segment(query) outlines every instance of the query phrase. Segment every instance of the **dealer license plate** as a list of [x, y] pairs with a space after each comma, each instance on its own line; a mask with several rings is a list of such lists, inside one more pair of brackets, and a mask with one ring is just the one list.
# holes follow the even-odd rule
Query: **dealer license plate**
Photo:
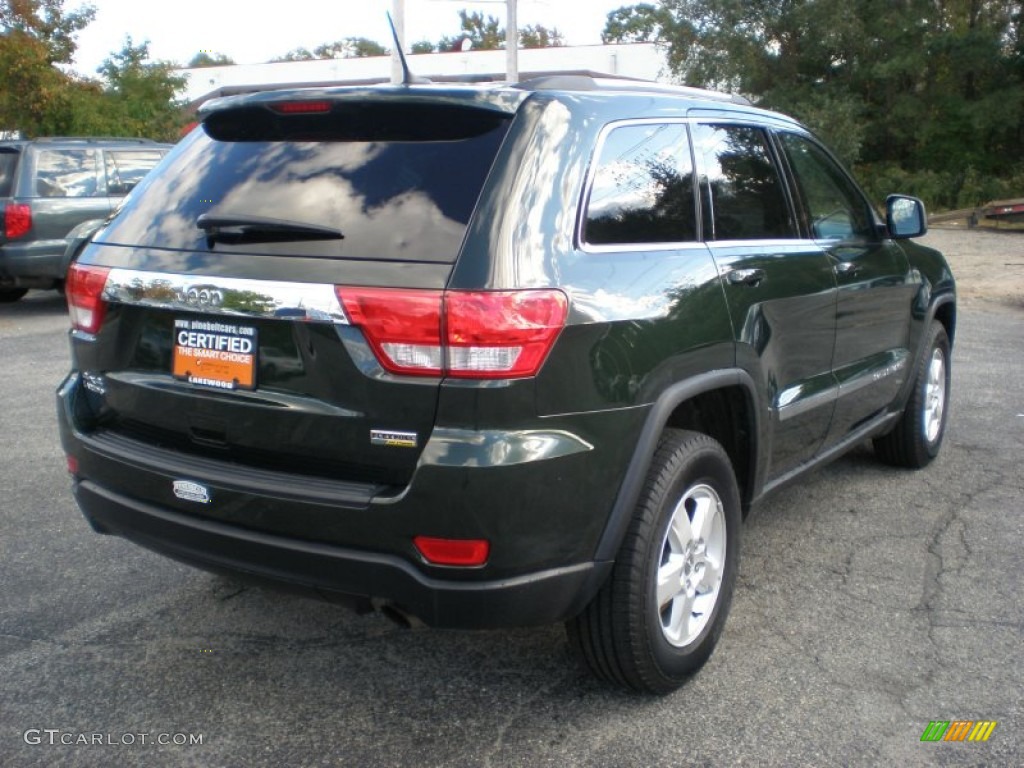
[[173, 376], [196, 385], [229, 390], [255, 388], [258, 344], [257, 329], [253, 327], [236, 325], [228, 321], [177, 318], [175, 322], [175, 340], [173, 358]]

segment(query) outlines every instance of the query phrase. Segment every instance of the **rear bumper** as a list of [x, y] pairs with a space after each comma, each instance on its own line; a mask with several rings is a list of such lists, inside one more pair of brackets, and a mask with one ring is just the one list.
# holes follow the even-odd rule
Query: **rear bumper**
[[64, 256], [66, 245], [64, 240], [58, 241], [30, 242], [23, 243], [16, 241], [6, 243], [0, 247], [0, 280], [33, 287], [39, 282], [48, 283], [64, 279], [66, 268]]
[[[434, 627], [483, 628], [548, 624], [579, 614], [605, 580], [613, 563], [594, 558], [621, 478], [593, 469], [610, 458], [566, 431], [549, 431], [545, 440], [530, 432], [508, 432], [501, 443], [490, 442], [498, 432], [474, 432], [472, 440], [459, 430], [435, 428], [409, 486], [398, 489], [260, 470], [149, 445], [92, 428], [89, 400], [96, 396], [74, 372], [57, 391], [58, 419], [64, 450], [78, 462], [74, 491], [81, 510], [96, 530], [124, 537], [157, 552], [206, 569], [240, 573], [256, 579], [395, 608]], [[488, 540], [491, 544], [490, 560], [480, 568], [451, 568], [426, 563], [411, 544], [414, 535]], [[201, 503], [176, 496], [172, 488], [180, 479], [199, 483], [210, 496]], [[481, 456], [491, 456], [491, 465], [482, 466]]]
[[400, 557], [358, 551], [312, 542], [294, 540], [191, 517], [122, 497], [87, 481], [76, 481], [73, 494], [88, 521], [100, 532], [119, 535], [147, 548], [198, 567], [219, 571], [225, 570], [321, 593], [376, 599], [411, 614], [430, 626], [456, 628], [482, 628], [547, 624], [563, 620], [578, 613], [609, 571], [611, 563], [588, 563], [543, 571], [501, 581], [457, 582], [428, 577]]

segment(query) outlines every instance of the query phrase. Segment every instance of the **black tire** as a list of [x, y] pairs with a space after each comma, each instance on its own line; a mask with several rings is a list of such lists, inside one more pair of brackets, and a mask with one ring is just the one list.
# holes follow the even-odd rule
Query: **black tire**
[[4, 288], [0, 290], [0, 303], [12, 303], [18, 301], [27, 294], [28, 290], [27, 288]]
[[873, 440], [876, 455], [883, 461], [891, 465], [916, 469], [924, 467], [936, 457], [940, 449], [948, 420], [951, 370], [950, 361], [950, 344], [944, 327], [939, 322], [933, 322], [927, 332], [926, 338], [928, 345], [915, 370], [913, 390], [903, 413], [894, 430]]
[[[721, 445], [704, 434], [668, 428], [662, 436], [629, 529], [622, 544], [609, 579], [584, 611], [566, 624], [571, 649], [597, 677], [639, 692], [662, 694], [675, 690], [708, 660], [721, 634], [734, 590], [740, 547], [741, 509], [738, 489], [730, 460]], [[702, 528], [700, 539], [680, 548], [679, 528], [688, 532], [696, 511], [710, 523]], [[678, 582], [667, 579], [659, 599], [658, 577], [672, 574], [678, 569]], [[675, 588], [680, 590], [675, 597], [659, 605]], [[668, 530], [674, 518], [681, 526]], [[686, 588], [696, 587], [696, 599]], [[708, 549], [702, 554], [699, 541]]]

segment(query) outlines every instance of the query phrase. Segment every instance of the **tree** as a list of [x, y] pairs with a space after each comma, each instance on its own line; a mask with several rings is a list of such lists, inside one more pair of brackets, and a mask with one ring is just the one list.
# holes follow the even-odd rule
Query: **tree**
[[177, 91], [185, 85], [185, 78], [171, 74], [171, 63], [148, 61], [148, 45], [135, 46], [129, 38], [123, 49], [106, 60], [99, 71], [105, 76], [105, 83], [65, 73], [56, 64], [71, 63], [75, 50], [74, 36], [93, 18], [94, 12], [89, 5], [71, 13], [64, 13], [61, 0], [0, 0], [0, 131], [17, 130], [27, 136], [70, 134], [77, 135], [123, 135], [175, 140], [183, 121], [180, 108], [175, 99]]
[[18, 131], [27, 136], [63, 133], [61, 119], [61, 108], [66, 102], [68, 77], [50, 63], [51, 50], [45, 42], [23, 31], [5, 31], [0, 37], [0, 95], [0, 131]]
[[72, 12], [64, 12], [62, 0], [0, 0], [0, 34], [22, 33], [45, 45], [47, 63], [56, 63], [71, 64], [76, 47], [75, 35], [95, 18], [95, 8], [87, 4]]
[[304, 61], [313, 60], [317, 58], [311, 51], [303, 47], [298, 47], [280, 57], [270, 59], [270, 63], [281, 62]]
[[329, 43], [324, 43], [313, 50], [313, 57], [323, 59], [358, 58], [387, 55], [390, 51], [375, 41], [361, 37], [351, 37]]
[[1024, 53], [1021, 42], [1022, 12], [1020, 3], [1007, 0], [902, 0], [896, 4], [866, 0], [664, 0], [660, 4], [625, 7], [610, 13], [603, 38], [607, 41], [657, 40], [666, 44], [669, 66], [681, 82], [742, 93], [764, 106], [793, 114], [821, 134], [846, 161], [864, 164], [869, 177], [904, 178], [910, 182], [908, 192], [920, 191], [927, 182], [931, 202], [950, 206], [995, 193], [999, 185], [984, 180], [1023, 172], [1020, 147], [1024, 132]]
[[283, 56], [271, 59], [272, 62], [303, 61], [321, 59], [357, 58], [388, 55], [389, 50], [379, 43], [371, 39], [360, 37], [349, 37], [344, 39], [321, 44], [311, 51], [304, 47], [294, 49]]
[[605, 28], [602, 34], [602, 40], [605, 44], [622, 43], [662, 42], [667, 30], [672, 30], [676, 23], [669, 11], [663, 7], [642, 3], [637, 5], [622, 7], [608, 14]]
[[359, 37], [357, 38], [347, 38], [347, 42], [349, 46], [347, 57], [354, 58], [385, 56], [390, 53], [389, 49], [377, 42], [367, 38]]
[[429, 41], [424, 40], [413, 43], [411, 47], [411, 54], [425, 54], [434, 52], [436, 49], [435, 45]]
[[459, 50], [463, 40], [469, 39], [473, 50], [493, 50], [503, 48], [505, 40], [505, 31], [496, 17], [490, 16], [485, 17], [482, 13], [476, 12], [471, 13], [465, 10], [459, 10], [461, 34], [451, 37], [443, 37], [438, 44], [438, 49], [444, 51]]
[[[469, 40], [469, 47], [473, 50], [492, 50], [505, 48], [506, 31], [497, 18], [477, 12], [470, 13], [465, 10], [459, 10], [461, 34], [443, 37], [437, 44], [437, 51], [451, 51], [464, 50], [465, 41]], [[564, 47], [564, 35], [556, 28], [547, 28], [542, 25], [528, 25], [519, 31], [521, 48]]]
[[548, 29], [542, 25], [529, 25], [519, 30], [519, 47], [526, 49], [557, 47], [565, 46], [564, 37], [557, 28]]
[[224, 54], [203, 50], [195, 54], [185, 67], [190, 68], [201, 68], [218, 66], [233, 65], [237, 62]]
[[156, 138], [167, 140], [176, 139], [184, 117], [176, 100], [177, 92], [186, 86], [186, 77], [172, 73], [174, 64], [161, 61], [149, 61], [148, 42], [135, 45], [128, 36], [122, 49], [108, 57], [98, 71], [102, 74], [108, 85], [106, 93], [119, 125], [118, 135]]

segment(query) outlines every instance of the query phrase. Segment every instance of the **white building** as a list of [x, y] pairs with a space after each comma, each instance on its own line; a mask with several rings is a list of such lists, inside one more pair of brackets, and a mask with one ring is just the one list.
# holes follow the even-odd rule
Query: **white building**
[[[329, 59], [307, 61], [225, 66], [177, 70], [189, 78], [185, 93], [186, 100], [196, 106], [211, 97], [262, 89], [271, 84], [283, 87], [379, 83], [388, 82], [391, 76], [391, 56], [361, 58]], [[652, 43], [523, 49], [518, 50], [518, 67], [521, 81], [552, 74], [586, 74], [665, 82], [670, 79], [664, 52]], [[414, 74], [436, 81], [505, 81], [506, 53], [504, 49], [407, 55], [408, 65]]]

